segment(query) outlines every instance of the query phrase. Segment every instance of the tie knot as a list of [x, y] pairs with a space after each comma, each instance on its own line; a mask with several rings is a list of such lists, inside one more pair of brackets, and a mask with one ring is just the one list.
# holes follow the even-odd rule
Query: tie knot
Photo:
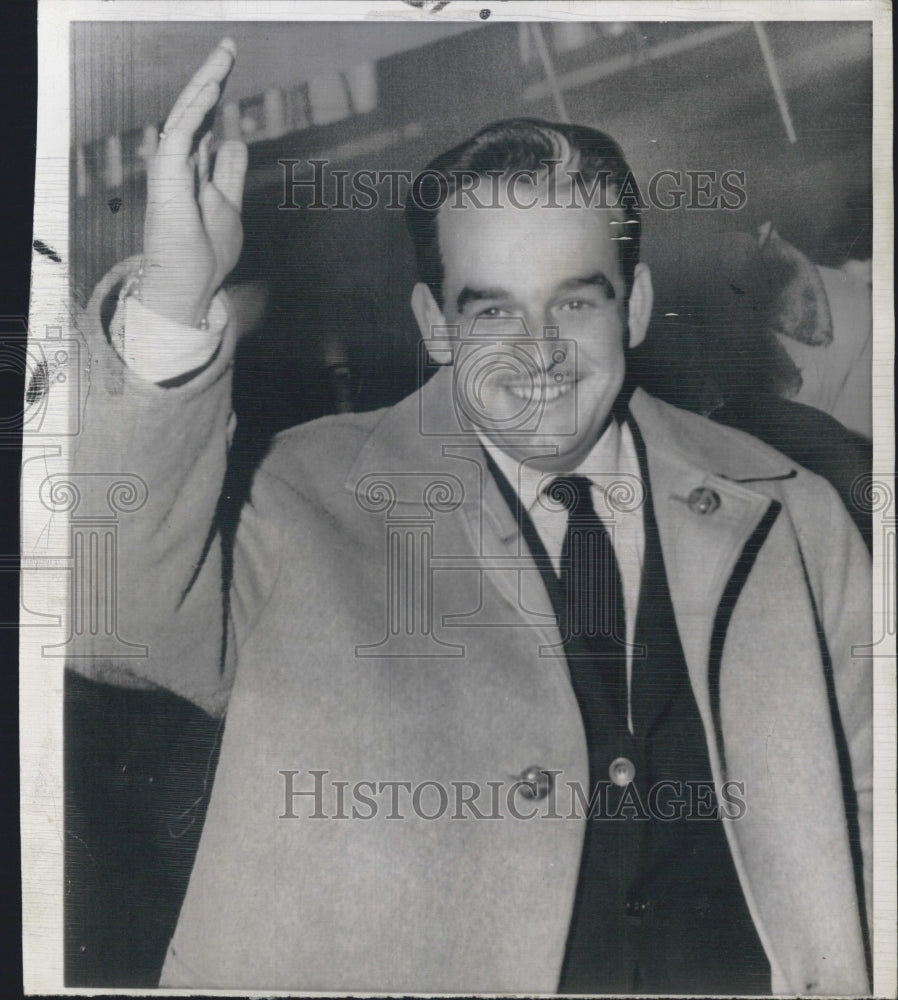
[[564, 506], [570, 514], [582, 514], [586, 512], [594, 513], [590, 481], [586, 476], [575, 475], [559, 477], [553, 480], [547, 488], [546, 493], [551, 500]]

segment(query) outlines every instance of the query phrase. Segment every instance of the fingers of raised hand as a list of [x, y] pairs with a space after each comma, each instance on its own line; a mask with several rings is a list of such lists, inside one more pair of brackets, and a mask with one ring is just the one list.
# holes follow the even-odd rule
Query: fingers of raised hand
[[219, 284], [236, 263], [239, 256], [242, 240], [242, 229], [238, 212], [225, 198], [214, 183], [209, 183], [200, 191], [199, 200], [205, 233], [214, 253], [217, 269], [216, 280]]
[[241, 212], [244, 184], [247, 167], [248, 153], [246, 144], [235, 139], [223, 142], [217, 153], [214, 171], [214, 185], [237, 212]]
[[164, 141], [157, 154], [165, 158], [186, 158], [189, 154], [194, 134], [207, 114], [215, 105], [221, 93], [221, 87], [234, 63], [236, 48], [232, 40], [227, 37], [216, 47], [193, 77], [177, 99], [164, 125]]
[[201, 187], [208, 183], [210, 176], [210, 158], [211, 132], [207, 132], [200, 141], [196, 155], [199, 186]]

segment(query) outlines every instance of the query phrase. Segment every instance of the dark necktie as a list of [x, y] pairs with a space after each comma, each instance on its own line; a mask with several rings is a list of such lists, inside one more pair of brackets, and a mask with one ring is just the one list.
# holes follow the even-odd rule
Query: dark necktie
[[568, 512], [568, 523], [561, 554], [561, 581], [565, 604], [563, 620], [559, 622], [576, 695], [580, 704], [589, 741], [610, 711], [616, 713], [616, 720], [626, 725], [627, 713], [626, 634], [623, 591], [620, 572], [610, 535], [594, 508], [589, 480], [584, 475], [556, 478], [547, 489], [549, 498], [564, 505]]
[[[590, 792], [601, 783], [608, 785], [610, 761], [634, 755], [628, 743], [625, 619], [621, 578], [610, 535], [594, 509], [589, 480], [580, 475], [553, 480], [548, 489], [548, 496], [568, 509], [568, 523], [561, 554], [561, 592], [559, 622], [572, 684], [580, 708], [589, 758]], [[631, 930], [623, 919], [626, 881], [640, 843], [630, 823], [615, 823], [600, 815], [587, 820], [577, 889], [559, 986], [559, 993], [631, 992], [634, 985], [635, 958], [631, 945]], [[614, 810], [623, 788], [608, 788], [608, 809]]]

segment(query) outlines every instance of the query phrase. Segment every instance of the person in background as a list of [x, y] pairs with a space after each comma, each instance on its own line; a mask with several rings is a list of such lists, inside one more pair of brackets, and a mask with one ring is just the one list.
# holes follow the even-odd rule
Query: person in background
[[848, 247], [847, 255], [837, 267], [815, 265], [824, 287], [832, 325], [832, 341], [823, 345], [806, 344], [791, 337], [779, 335], [780, 342], [801, 374], [801, 386], [791, 398], [796, 402], [811, 406], [828, 414], [853, 433], [871, 441], [873, 436], [872, 408], [872, 248], [869, 228]]
[[[850, 259], [840, 268], [816, 266], [799, 250], [780, 237], [769, 221], [753, 236], [737, 232], [707, 239], [686, 265], [673, 307], [693, 346], [691, 357], [685, 351], [678, 380], [699, 386], [690, 405], [717, 422], [749, 432], [828, 480], [834, 487], [872, 552], [872, 512], [865, 498], [872, 468], [871, 398], [872, 374], [872, 327], [870, 287], [863, 280], [865, 264]], [[853, 252], [865, 252], [857, 241]]]

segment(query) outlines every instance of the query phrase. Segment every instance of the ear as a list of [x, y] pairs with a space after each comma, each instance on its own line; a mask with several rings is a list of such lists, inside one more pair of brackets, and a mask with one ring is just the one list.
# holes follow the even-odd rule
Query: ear
[[640, 345], [645, 337], [650, 323], [653, 301], [653, 287], [649, 268], [643, 263], [638, 263], [635, 268], [633, 285], [630, 294], [628, 307], [629, 348], [634, 348]]
[[458, 328], [449, 327], [427, 284], [420, 282], [413, 287], [411, 299], [411, 307], [418, 325], [420, 333], [432, 361], [436, 364], [442, 365], [451, 364], [453, 360], [453, 345], [450, 341], [458, 337]]

